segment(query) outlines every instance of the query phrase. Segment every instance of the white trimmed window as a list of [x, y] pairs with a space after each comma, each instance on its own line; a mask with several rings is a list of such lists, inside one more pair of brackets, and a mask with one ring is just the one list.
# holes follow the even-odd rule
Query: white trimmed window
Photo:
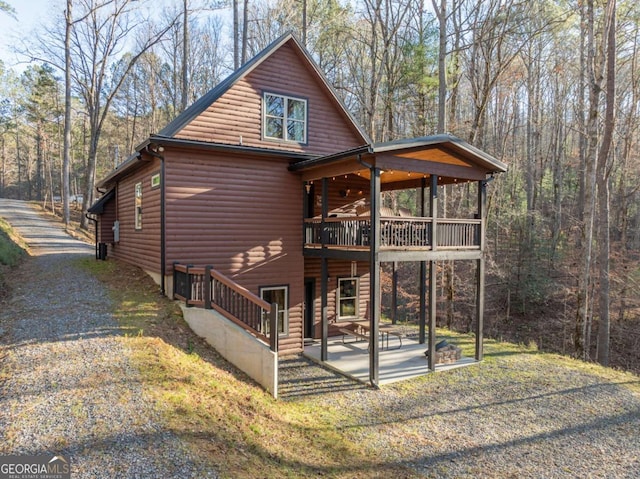
[[355, 277], [351, 277], [347, 278], [338, 278], [337, 301], [337, 310], [338, 320], [357, 319], [359, 318], [359, 278]]
[[263, 136], [267, 139], [274, 139], [302, 143], [306, 143], [307, 139], [307, 101], [304, 99], [269, 93], [264, 93], [263, 102], [263, 109], [264, 113], [263, 124]]
[[[278, 333], [281, 335], [288, 335], [288, 286], [269, 286], [269, 287], [260, 287], [260, 297], [268, 303], [271, 304], [276, 303], [278, 306]], [[263, 330], [265, 334], [269, 334], [269, 321], [268, 316], [263, 319], [264, 323]]]
[[142, 229], [142, 182], [135, 184], [135, 200], [134, 209], [135, 225], [135, 229], [138, 230]]

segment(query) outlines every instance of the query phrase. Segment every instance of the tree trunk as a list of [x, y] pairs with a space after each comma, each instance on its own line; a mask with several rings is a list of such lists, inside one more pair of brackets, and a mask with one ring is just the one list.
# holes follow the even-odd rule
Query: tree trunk
[[594, 237], [595, 204], [596, 190], [596, 172], [598, 136], [599, 108], [600, 97], [602, 88], [602, 66], [599, 62], [596, 53], [594, 25], [594, 0], [588, 0], [587, 5], [587, 40], [586, 65], [588, 69], [587, 76], [589, 80], [589, 110], [587, 120], [587, 138], [588, 142], [585, 158], [585, 180], [583, 213], [582, 244], [582, 269], [579, 275], [578, 290], [578, 306], [576, 322], [575, 341], [576, 355], [588, 361], [590, 355], [590, 346], [588, 338], [591, 327], [590, 303], [592, 254], [592, 245]]
[[598, 160], [597, 173], [599, 184], [598, 192], [599, 254], [598, 260], [599, 266], [599, 314], [597, 360], [600, 364], [608, 366], [609, 362], [610, 336], [610, 294], [609, 262], [610, 248], [609, 173], [608, 162], [615, 123], [615, 112], [616, 90], [615, 82], [616, 66], [616, 41], [615, 28], [616, 0], [610, 0], [607, 5], [607, 41], [607, 49], [606, 60], [607, 64], [606, 83], [606, 106], [603, 136]]
[[[93, 124], [90, 127], [90, 143], [85, 182], [86, 181], [82, 206], [82, 211], [87, 211], [93, 202], [96, 171], [97, 152], [98, 142], [100, 135], [100, 130], [96, 131]], [[81, 225], [84, 229], [88, 229], [88, 221], [84, 215], [81, 216]]]
[[67, 8], [65, 14], [66, 25], [65, 30], [65, 89], [64, 124], [63, 152], [62, 179], [63, 222], [68, 227], [70, 223], [70, 209], [69, 202], [70, 190], [69, 186], [70, 176], [70, 159], [71, 137], [71, 63], [70, 38], [72, 23], [72, 0], [67, 0]]
[[238, 0], [233, 0], [233, 50], [234, 66], [234, 70], [238, 70], [240, 65], [240, 52], [239, 29], [239, 23]]
[[243, 12], [242, 35], [242, 42], [241, 61], [241, 65], [247, 62], [248, 44], [248, 0], [244, 0], [243, 5]]
[[439, 41], [438, 64], [438, 118], [437, 133], [442, 134], [446, 132], [446, 97], [447, 93], [446, 74], [446, 61], [447, 35], [446, 28], [447, 6], [447, 0], [441, 0], [439, 8], [436, 0], [432, 0], [433, 6], [437, 16], [439, 24]]
[[302, 43], [305, 48], [307, 48], [307, 0], [302, 0]]
[[188, 17], [188, 0], [184, 0], [183, 5], [183, 38], [182, 67], [182, 85], [181, 108], [183, 111], [187, 108], [189, 92], [188, 64], [189, 50], [189, 40]]

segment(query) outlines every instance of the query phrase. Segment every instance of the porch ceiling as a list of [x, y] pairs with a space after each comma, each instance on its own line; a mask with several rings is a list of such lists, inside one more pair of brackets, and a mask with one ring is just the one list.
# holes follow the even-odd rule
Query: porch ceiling
[[489, 155], [454, 137], [447, 135], [439, 135], [411, 140], [405, 140], [362, 147], [334, 155], [295, 163], [290, 166], [291, 171], [301, 171], [303, 180], [308, 181], [340, 175], [353, 174], [369, 179], [370, 175], [369, 165], [382, 169], [381, 180], [384, 189], [406, 188], [419, 185], [422, 180], [437, 174], [439, 184], [484, 180], [490, 174], [506, 171], [506, 165]]

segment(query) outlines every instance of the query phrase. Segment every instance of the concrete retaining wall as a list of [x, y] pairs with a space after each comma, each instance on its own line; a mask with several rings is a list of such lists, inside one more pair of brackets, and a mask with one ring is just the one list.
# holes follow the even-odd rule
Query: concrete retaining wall
[[215, 311], [198, 308], [187, 308], [181, 303], [184, 318], [194, 332], [202, 337], [218, 351], [222, 356], [257, 382], [277, 399], [278, 371], [278, 354], [271, 351], [269, 347], [241, 328], [228, 320]]

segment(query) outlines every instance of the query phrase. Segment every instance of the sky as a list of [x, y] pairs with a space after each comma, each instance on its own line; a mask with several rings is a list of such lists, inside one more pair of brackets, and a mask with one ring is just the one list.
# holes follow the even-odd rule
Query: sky
[[[19, 47], [23, 42], [28, 40], [31, 33], [36, 29], [42, 29], [42, 25], [52, 25], [55, 20], [62, 21], [62, 16], [66, 6], [66, 0], [3, 0], [16, 10], [16, 19], [4, 13], [0, 13], [0, 58], [7, 68], [11, 68], [20, 74], [27, 67], [29, 58], [16, 54], [13, 47]], [[182, 5], [181, 0], [153, 0], [151, 3], [154, 7], [178, 3]], [[221, 10], [216, 13], [220, 14]]]
[[16, 19], [13, 18], [3, 13], [0, 13], [0, 57], [7, 67], [22, 71], [26, 67], [25, 58], [16, 56], [12, 49], [13, 45], [19, 45], [23, 40], [28, 39], [29, 35], [36, 26], [40, 23], [47, 23], [51, 21], [63, 11], [65, 3], [61, 0], [4, 0], [16, 10]]

